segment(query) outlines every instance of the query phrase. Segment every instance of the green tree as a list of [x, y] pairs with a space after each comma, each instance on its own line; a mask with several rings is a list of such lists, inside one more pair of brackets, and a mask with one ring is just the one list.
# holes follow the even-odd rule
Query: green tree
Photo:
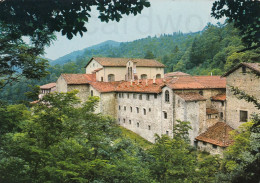
[[155, 57], [155, 56], [152, 51], [147, 51], [144, 57], [146, 59], [154, 59]]
[[250, 49], [254, 49], [260, 46], [260, 30], [259, 32], [260, 18], [259, 11], [260, 7], [260, 3], [259, 1], [251, 0], [239, 0], [235, 1], [223, 0], [218, 0], [213, 3], [212, 11], [211, 15], [218, 19], [223, 17], [227, 17], [227, 21], [230, 23], [234, 23], [234, 26], [240, 30], [240, 35], [242, 35], [242, 40], [245, 45], [249, 48], [250, 46]]

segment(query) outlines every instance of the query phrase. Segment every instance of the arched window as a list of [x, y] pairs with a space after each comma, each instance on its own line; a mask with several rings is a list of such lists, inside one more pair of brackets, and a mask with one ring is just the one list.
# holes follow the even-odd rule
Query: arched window
[[167, 89], [165, 92], [165, 102], [169, 102], [169, 91]]
[[161, 78], [161, 74], [157, 74], [156, 77], [157, 79]]
[[147, 79], [147, 75], [146, 74], [142, 74], [141, 77], [141, 79]]
[[115, 75], [113, 74], [109, 74], [108, 77], [108, 82], [115, 81]]

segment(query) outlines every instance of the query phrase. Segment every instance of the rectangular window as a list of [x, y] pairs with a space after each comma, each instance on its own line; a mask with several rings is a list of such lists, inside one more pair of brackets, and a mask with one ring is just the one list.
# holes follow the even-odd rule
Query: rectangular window
[[125, 123], [125, 119], [123, 119], [123, 123]]
[[119, 104], [119, 106], [119, 111], [121, 108]]
[[130, 94], [128, 92], [127, 97], [129, 99]]
[[242, 68], [242, 73], [245, 74], [246, 74], [246, 67], [244, 65]]
[[164, 111], [163, 114], [164, 112], [164, 119], [167, 119], [167, 112]]
[[169, 131], [166, 131], [166, 135], [169, 135]]
[[220, 112], [220, 119], [223, 119], [223, 112]]
[[133, 93], [133, 98], [136, 99], [137, 98], [135, 93], [134, 95]]
[[131, 120], [129, 120], [129, 124], [131, 124]]
[[221, 105], [224, 106], [224, 101], [221, 101]]
[[146, 96], [146, 100], [150, 100], [150, 95], [148, 93]]
[[154, 94], [154, 99], [157, 99], [157, 94]]
[[248, 120], [248, 111], [244, 111], [240, 110], [240, 122], [247, 122]]
[[149, 124], [148, 126], [148, 130], [151, 130], [151, 126]]
[[215, 149], [217, 149], [217, 145], [212, 144], [212, 147]]
[[139, 123], [137, 123], [137, 127], [139, 127]]
[[136, 107], [137, 113], [139, 113], [139, 109], [140, 108]]
[[124, 106], [124, 111], [126, 111], [126, 106]]
[[151, 112], [151, 108], [149, 108], [149, 112]]
[[132, 112], [132, 107], [130, 107], [130, 111]]
[[139, 95], [139, 100], [142, 100], [142, 94]]
[[143, 112], [145, 116], [146, 114], [146, 109], [143, 109]]
[[121, 93], [117, 94], [119, 95], [119, 98], [121, 98]]

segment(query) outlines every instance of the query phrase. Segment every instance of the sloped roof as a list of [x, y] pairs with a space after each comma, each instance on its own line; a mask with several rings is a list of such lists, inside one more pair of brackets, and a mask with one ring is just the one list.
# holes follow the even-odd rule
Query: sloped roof
[[171, 88], [172, 89], [177, 89], [175, 90], [182, 89], [221, 89], [221, 88], [225, 89], [226, 87], [226, 79], [219, 76], [188, 76], [184, 77], [179, 77], [170, 79], [167, 79], [167, 86]]
[[100, 57], [93, 57], [88, 63], [85, 67], [89, 66], [88, 65], [93, 59], [99, 63], [100, 65], [110, 67], [126, 67], [127, 62], [130, 60], [134, 62], [136, 62], [136, 66], [139, 67], [165, 67], [164, 64], [161, 63], [155, 60], [151, 59], [147, 59], [131, 58], [118, 58]]
[[218, 114], [218, 110], [217, 110], [214, 108], [206, 108], [206, 114]]
[[50, 83], [40, 86], [40, 89], [50, 89], [54, 87], [56, 87], [56, 83]]
[[164, 77], [166, 78], [171, 77], [175, 77], [178, 76], [176, 77], [181, 76], [191, 76], [189, 74], [182, 72], [178, 71], [176, 72], [170, 72], [165, 74]]
[[222, 77], [226, 77], [227, 76], [239, 68], [243, 66], [244, 66], [251, 69], [260, 74], [260, 63], [247, 63], [243, 62], [238, 65], [234, 67], [230, 70], [224, 74], [223, 73]]
[[207, 131], [201, 134], [195, 138], [197, 140], [209, 143], [223, 147], [226, 147], [232, 144], [233, 142], [229, 133], [234, 130], [234, 129], [227, 124], [223, 122], [217, 122], [217, 123], [210, 127], [209, 127]]
[[[137, 80], [132, 82], [128, 81], [110, 82], [91, 82], [90, 85], [94, 87], [97, 90], [102, 93], [111, 92], [123, 92], [142, 93], [160, 93], [162, 88], [165, 84], [163, 80], [164, 79], [156, 79], [154, 84], [152, 79], [144, 79], [142, 80]], [[146, 83], [147, 81], [147, 85]]]
[[176, 94], [186, 101], [202, 101], [206, 100], [203, 96], [197, 93], [193, 92], [188, 92], [190, 93], [176, 93]]
[[88, 84], [88, 83], [96, 80], [96, 78], [95, 74], [61, 74], [61, 75], [65, 80], [67, 84], [75, 85]]
[[216, 101], [225, 101], [226, 99], [226, 95], [224, 92], [223, 94], [219, 94], [215, 96], [213, 96], [212, 95], [211, 100]]

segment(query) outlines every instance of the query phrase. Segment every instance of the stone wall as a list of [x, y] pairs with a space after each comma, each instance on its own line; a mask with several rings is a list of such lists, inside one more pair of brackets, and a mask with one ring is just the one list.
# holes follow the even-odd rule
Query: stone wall
[[197, 141], [197, 149], [201, 151], [205, 151], [208, 152], [213, 155], [218, 155], [222, 156], [223, 154], [223, 150], [224, 152], [225, 148], [218, 146], [208, 143], [207, 142]]
[[174, 110], [175, 116], [174, 121], [178, 120], [185, 121], [189, 121], [191, 124], [191, 130], [189, 130], [189, 136], [192, 146], [194, 141], [194, 140], [198, 135], [206, 130], [205, 126], [206, 122], [205, 116], [206, 112], [206, 102], [204, 101], [190, 101], [192, 102], [186, 101], [177, 95], [175, 95], [175, 112]]
[[[247, 94], [255, 96], [259, 101], [260, 99], [260, 78], [258, 78], [252, 73], [242, 73], [242, 67], [240, 67], [229, 75], [226, 77], [227, 83], [226, 99], [227, 101], [226, 116], [226, 120], [228, 124], [232, 127], [236, 129], [243, 123], [240, 119], [240, 111], [246, 111], [248, 115], [248, 120], [250, 120], [251, 115], [254, 113], [259, 113], [259, 112], [253, 104], [245, 101], [244, 99], [240, 100], [235, 96], [234, 96], [230, 86], [238, 87], [241, 90], [245, 91]], [[248, 69], [246, 70], [250, 72], [250, 69], [246, 68]]]
[[[154, 137], [155, 132], [160, 135], [162, 134], [162, 125], [161, 121], [162, 115], [161, 96], [160, 94], [154, 94], [134, 93], [117, 93], [117, 104], [116, 108], [117, 116], [117, 120], [120, 125], [138, 134], [149, 141], [154, 142], [155, 138]], [[155, 95], [158, 97], [156, 99]], [[146, 97], [149, 96], [149, 98]]]
[[[225, 122], [226, 120], [226, 101], [213, 101], [211, 102], [213, 109], [214, 107], [217, 111], [218, 109], [219, 114], [218, 117], [219, 115], [218, 121]], [[221, 119], [221, 114], [220, 114], [222, 111], [223, 116]]]
[[60, 93], [61, 92], [62, 92], [66, 93], [67, 91], [67, 84], [65, 80], [62, 76], [60, 76], [57, 81], [56, 84], [56, 91]]
[[88, 98], [90, 94], [89, 89], [89, 85], [85, 85], [87, 84], [83, 85], [68, 85], [67, 89], [68, 93], [69, 91], [78, 90], [78, 92], [76, 96], [80, 98], [78, 99], [80, 99], [82, 103], [86, 101], [87, 101]]

